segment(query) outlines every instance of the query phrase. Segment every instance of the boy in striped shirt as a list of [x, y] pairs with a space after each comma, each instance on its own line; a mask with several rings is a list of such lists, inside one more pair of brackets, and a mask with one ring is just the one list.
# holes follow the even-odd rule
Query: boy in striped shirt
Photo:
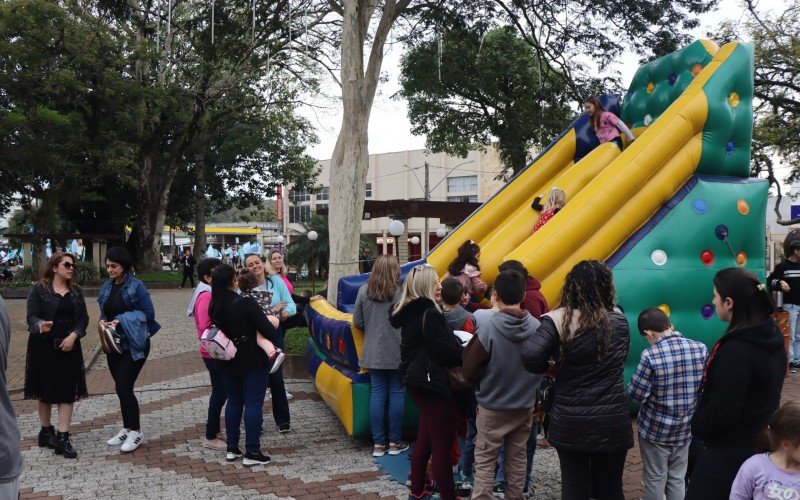
[[687, 470], [689, 446], [691, 441], [691, 419], [696, 407], [698, 392], [703, 376], [708, 351], [704, 344], [686, 338], [676, 331], [665, 313], [656, 307], [643, 310], [638, 319], [639, 333], [646, 338], [650, 346], [642, 352], [641, 359], [628, 387], [628, 394], [632, 401], [640, 405], [638, 417], [639, 444], [643, 463], [644, 500], [662, 500], [666, 492], [666, 500], [683, 500], [685, 492], [684, 478]]

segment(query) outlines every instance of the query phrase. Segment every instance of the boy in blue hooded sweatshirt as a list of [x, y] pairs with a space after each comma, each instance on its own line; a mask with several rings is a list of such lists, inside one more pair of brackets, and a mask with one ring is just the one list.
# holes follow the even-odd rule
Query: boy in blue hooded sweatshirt
[[473, 499], [492, 499], [495, 474], [495, 465], [501, 446], [505, 445], [506, 455], [504, 467], [506, 483], [505, 494], [511, 498], [522, 498], [526, 473], [526, 445], [531, 432], [536, 392], [542, 376], [527, 372], [522, 363], [520, 352], [521, 344], [534, 334], [540, 323], [526, 311], [520, 308], [525, 292], [525, 278], [517, 271], [504, 271], [497, 276], [491, 298], [499, 311], [480, 324], [476, 334], [463, 352], [463, 372], [467, 379], [476, 385], [476, 396], [478, 407]]

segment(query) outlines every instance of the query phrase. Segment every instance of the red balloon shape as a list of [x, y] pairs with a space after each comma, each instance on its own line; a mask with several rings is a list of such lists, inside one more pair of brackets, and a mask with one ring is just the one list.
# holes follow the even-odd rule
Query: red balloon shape
[[706, 250], [702, 252], [700, 257], [703, 264], [707, 266], [709, 266], [713, 263], [714, 259], [714, 255], [711, 251], [707, 250]]

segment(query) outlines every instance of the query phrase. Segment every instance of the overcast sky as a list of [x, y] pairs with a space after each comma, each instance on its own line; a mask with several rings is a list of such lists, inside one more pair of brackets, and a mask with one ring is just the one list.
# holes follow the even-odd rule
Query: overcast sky
[[[380, 84], [371, 115], [369, 131], [369, 149], [371, 154], [425, 148], [425, 137], [412, 135], [405, 101], [392, 100], [390, 97], [398, 91], [399, 62], [403, 51], [399, 44], [388, 49], [384, 59], [383, 72], [388, 75], [388, 81]], [[327, 159], [331, 156], [337, 137], [341, 121], [341, 104], [337, 102], [322, 103], [328, 109], [317, 109], [304, 108], [302, 114], [311, 120], [316, 127], [321, 142], [309, 150], [316, 159]], [[717, 10], [701, 17], [702, 25], [694, 34], [699, 38], [714, 32], [721, 22], [732, 17], [736, 19], [743, 15], [744, 9], [740, 0], [721, 0]], [[631, 62], [619, 64], [614, 67], [621, 73], [623, 84], [627, 86], [638, 67], [636, 56], [620, 58]], [[786, 0], [760, 0], [760, 9], [782, 9]], [[337, 90], [331, 83], [328, 88], [329, 94], [335, 94]]]

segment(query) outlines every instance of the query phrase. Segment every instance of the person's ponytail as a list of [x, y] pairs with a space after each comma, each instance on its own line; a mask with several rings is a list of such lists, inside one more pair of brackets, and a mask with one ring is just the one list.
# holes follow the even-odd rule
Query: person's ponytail
[[763, 323], [768, 320], [770, 316], [776, 312], [775, 303], [765, 284], [761, 283], [754, 273], [742, 268], [727, 268], [719, 271], [714, 278], [714, 287], [722, 299], [731, 298], [733, 302], [732, 316], [728, 331]]

